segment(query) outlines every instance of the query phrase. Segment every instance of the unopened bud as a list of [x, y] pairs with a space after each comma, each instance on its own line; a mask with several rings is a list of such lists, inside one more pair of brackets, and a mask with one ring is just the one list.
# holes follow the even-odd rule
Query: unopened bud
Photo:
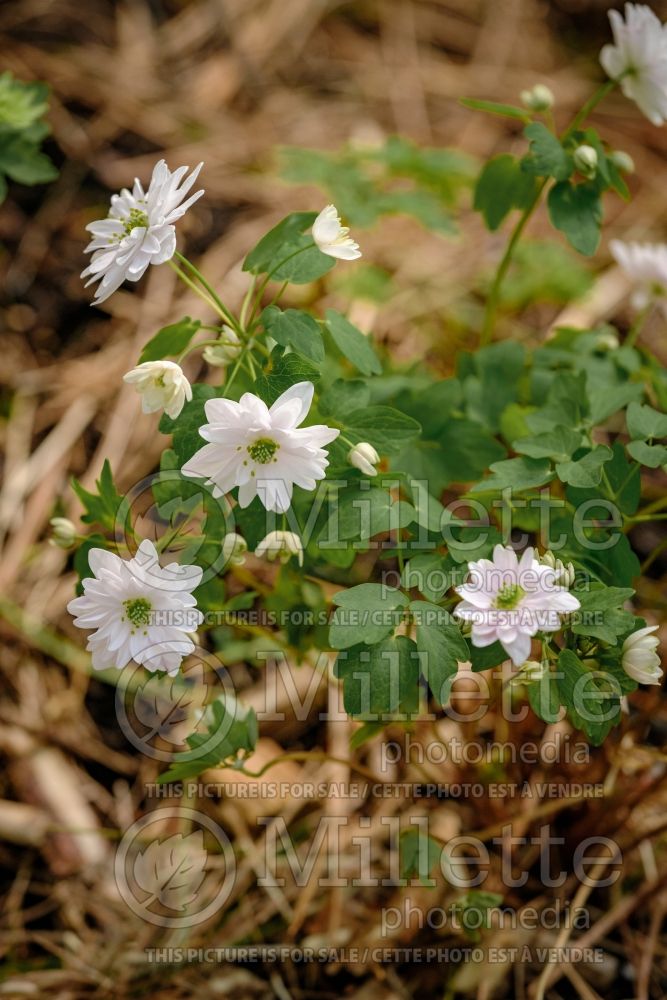
[[243, 565], [245, 554], [248, 549], [247, 541], [239, 534], [232, 532], [225, 535], [222, 544], [222, 553], [225, 561], [225, 565]]
[[50, 520], [52, 531], [51, 543], [64, 549], [68, 549], [72, 547], [76, 541], [77, 533], [75, 525], [68, 519], [63, 517], [55, 517]]
[[543, 84], [536, 84], [531, 89], [521, 91], [520, 97], [523, 104], [531, 110], [538, 112], [546, 111], [554, 106], [555, 98], [550, 88]]
[[619, 171], [626, 173], [634, 173], [635, 169], [634, 159], [626, 152], [621, 150], [611, 152], [609, 158]]
[[598, 351], [609, 351], [617, 349], [621, 343], [616, 333], [610, 330], [606, 330], [599, 333], [596, 338], [595, 346]]
[[209, 345], [203, 350], [202, 357], [209, 365], [216, 367], [225, 367], [238, 356], [242, 348], [242, 346], [237, 334], [230, 326], [223, 325], [219, 342], [213, 345]]
[[581, 174], [590, 179], [595, 175], [598, 164], [598, 155], [596, 150], [590, 145], [582, 144], [575, 149], [573, 156], [574, 164], [576, 168]]
[[284, 564], [293, 556], [297, 557], [299, 565], [303, 565], [303, 547], [300, 537], [294, 532], [276, 530], [269, 533], [258, 545], [254, 553], [259, 558], [264, 557], [272, 561], [278, 559]]
[[361, 442], [353, 447], [348, 453], [347, 457], [350, 464], [366, 475], [371, 477], [377, 475], [377, 470], [376, 465], [380, 460], [380, 456], [374, 447], [369, 442]]
[[515, 679], [518, 683], [535, 683], [540, 681], [548, 668], [548, 663], [528, 660], [520, 667]]

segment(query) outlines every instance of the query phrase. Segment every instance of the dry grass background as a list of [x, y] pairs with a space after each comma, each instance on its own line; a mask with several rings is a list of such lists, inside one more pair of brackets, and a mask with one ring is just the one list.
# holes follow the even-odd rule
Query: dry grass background
[[[171, 166], [204, 160], [206, 196], [179, 229], [192, 257], [233, 305], [243, 294], [240, 261], [255, 240], [289, 210], [321, 205], [322, 194], [283, 185], [272, 168], [276, 145], [328, 148], [399, 132], [429, 145], [454, 145], [480, 156], [512, 146], [515, 129], [457, 106], [460, 95], [515, 101], [519, 90], [539, 78], [555, 90], [563, 119], [590, 93], [609, 5], [591, 0], [363, 0], [347, 3], [330, 0], [85, 0], [11, 0], [0, 5], [1, 64], [23, 79], [46, 79], [53, 88], [51, 119], [60, 178], [47, 189], [14, 189], [0, 211], [2, 362], [4, 477], [0, 500], [2, 611], [0, 747], [5, 758], [0, 785], [0, 870], [6, 900], [0, 946], [6, 965], [0, 994], [58, 997], [355, 997], [365, 1000], [416, 995], [533, 998], [541, 965], [478, 962], [467, 966], [356, 963], [303, 967], [289, 962], [245, 968], [222, 964], [156, 970], [144, 965], [143, 948], [165, 944], [226, 945], [237, 941], [465, 945], [461, 932], [407, 929], [381, 940], [380, 906], [444, 907], [458, 895], [440, 878], [435, 888], [320, 888], [321, 857], [306, 887], [257, 888], [255, 869], [265, 831], [256, 826], [257, 805], [236, 799], [193, 802], [225, 827], [238, 847], [240, 879], [225, 910], [186, 937], [136, 921], [118, 897], [110, 872], [116, 834], [149, 808], [143, 786], [157, 774], [156, 763], [140, 758], [117, 730], [112, 691], [87, 675], [87, 658], [64, 610], [75, 580], [65, 553], [46, 544], [48, 520], [58, 506], [72, 517], [80, 513], [67, 485], [72, 473], [90, 487], [108, 456], [125, 489], [155, 468], [162, 444], [151, 419], [138, 419], [137, 397], [120, 380], [157, 327], [197, 308], [168, 269], [154, 269], [138, 289], [126, 286], [96, 311], [80, 281], [85, 224], [106, 211], [108, 192], [149, 171], [163, 151]], [[659, 998], [667, 995], [667, 945], [661, 933], [667, 905], [665, 708], [654, 690], [633, 696], [632, 714], [588, 766], [508, 766], [498, 773], [510, 781], [603, 781], [605, 798], [574, 804], [568, 800], [421, 799], [280, 801], [285, 822], [311, 836], [323, 814], [348, 816], [343, 858], [366, 815], [378, 860], [387, 862], [387, 816], [427, 816], [440, 836], [476, 832], [488, 842], [512, 819], [514, 835], [534, 834], [546, 818], [563, 842], [561, 861], [585, 835], [605, 833], [623, 848], [623, 877], [609, 890], [578, 893], [594, 920], [579, 942], [604, 948], [603, 964], [556, 965], [547, 997]], [[434, 341], [432, 316], [477, 283], [480, 264], [493, 260], [503, 237], [485, 235], [471, 216], [464, 240], [449, 243], [397, 218], [362, 236], [366, 258], [390, 269], [401, 292], [385, 309], [353, 302], [357, 317], [402, 360], [425, 352], [445, 372], [462, 335], [439, 327]], [[597, 116], [610, 143], [630, 152], [638, 164], [632, 206], [609, 205], [615, 233], [664, 234], [666, 130], [653, 129], [624, 99], [614, 97]], [[335, 757], [349, 758], [349, 724], [295, 719], [263, 729], [257, 762], [294, 747], [325, 746]], [[532, 874], [523, 889], [503, 890], [496, 851], [485, 888], [500, 891], [514, 908], [573, 898], [575, 879], [546, 891], [535, 874], [537, 848], [522, 847], [515, 866]], [[530, 719], [506, 731], [502, 718], [487, 712], [482, 723], [438, 722], [439, 739], [548, 739], [568, 726], [544, 727]], [[357, 758], [382, 780], [473, 781], [490, 776], [472, 765], [400, 765], [380, 775], [376, 745]], [[616, 271], [607, 270], [587, 301], [567, 313], [584, 321], [611, 317], [624, 324], [626, 287]], [[284, 780], [352, 780], [356, 773], [348, 765], [312, 760], [281, 764]], [[645, 607], [664, 608], [664, 562], [657, 558], [638, 598]], [[487, 944], [555, 943], [557, 932], [487, 931]], [[259, 702], [259, 681], [239, 666], [246, 701]], [[634, 539], [644, 557], [661, 539], [646, 528]], [[547, 309], [530, 318], [545, 332], [556, 315]], [[425, 746], [434, 734], [426, 722], [413, 735]], [[323, 681], [316, 706], [337, 698]], [[658, 324], [649, 335], [665, 359]], [[306, 689], [310, 667], [294, 672]], [[326, 286], [318, 291], [323, 303], [337, 293]]]

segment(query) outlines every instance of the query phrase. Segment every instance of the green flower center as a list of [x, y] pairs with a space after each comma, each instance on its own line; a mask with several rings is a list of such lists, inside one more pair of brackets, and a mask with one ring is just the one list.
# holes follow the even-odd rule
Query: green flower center
[[279, 446], [275, 441], [267, 438], [259, 438], [246, 448], [252, 460], [259, 464], [267, 464], [272, 461]]
[[127, 617], [134, 627], [143, 627], [149, 625], [152, 606], [151, 602], [144, 598], [137, 598], [133, 599], [129, 599], [123, 602]]
[[129, 216], [123, 223], [124, 234], [129, 235], [133, 229], [140, 227], [148, 228], [148, 217], [145, 212], [136, 208], [130, 210]]
[[504, 584], [497, 593], [494, 604], [496, 608], [503, 610], [511, 610], [515, 608], [526, 593], [519, 584]]

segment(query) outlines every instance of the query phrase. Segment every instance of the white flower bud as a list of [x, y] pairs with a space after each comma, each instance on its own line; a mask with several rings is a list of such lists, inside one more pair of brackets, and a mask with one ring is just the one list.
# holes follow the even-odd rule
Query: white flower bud
[[539, 682], [548, 668], [548, 664], [543, 662], [528, 660], [520, 667], [518, 672], [514, 679], [519, 683], [532, 683]]
[[353, 260], [362, 256], [359, 246], [349, 235], [349, 228], [342, 226], [336, 207], [332, 204], [328, 204], [319, 214], [315, 220], [312, 229], [313, 240], [321, 252], [335, 258], [346, 260]]
[[612, 329], [601, 331], [596, 338], [595, 345], [597, 350], [602, 351], [609, 351], [617, 349], [619, 347], [620, 343], [618, 336]]
[[554, 571], [554, 576], [553, 583], [558, 586], [571, 588], [575, 581], [576, 575], [576, 571], [572, 562], [565, 564], [559, 559], [557, 559], [551, 551], [547, 549], [540, 559], [541, 564], [551, 567]]
[[591, 146], [586, 144], [582, 144], [575, 149], [573, 156], [574, 164], [576, 168], [581, 174], [590, 179], [595, 175], [598, 164], [598, 156], [596, 150]]
[[659, 642], [658, 637], [652, 634], [657, 630], [657, 626], [649, 626], [640, 629], [633, 633], [624, 641], [622, 649], [622, 666], [625, 672], [638, 683], [652, 685], [661, 683], [662, 673], [660, 656], [656, 652]]
[[536, 84], [529, 90], [523, 90], [520, 95], [522, 103], [531, 110], [538, 112], [545, 111], [553, 107], [555, 100], [553, 93], [550, 88], [543, 84]]
[[635, 163], [631, 156], [626, 151], [618, 150], [612, 152], [609, 157], [618, 170], [630, 174], [635, 172]]
[[68, 549], [72, 547], [76, 541], [77, 533], [75, 525], [69, 519], [62, 517], [53, 517], [49, 522], [52, 529], [52, 537], [50, 541], [55, 545], [64, 549]]
[[192, 388], [181, 368], [177, 363], [166, 360], [158, 360], [143, 363], [125, 374], [122, 379], [127, 383], [134, 384], [142, 400], [143, 413], [151, 413], [161, 409], [172, 419], [177, 419], [186, 401], [192, 401]]
[[209, 345], [205, 347], [202, 353], [203, 358], [210, 366], [224, 368], [237, 357], [242, 349], [242, 345], [238, 336], [232, 328], [225, 324], [223, 326], [219, 342], [214, 345]]
[[375, 467], [380, 460], [380, 456], [374, 447], [368, 442], [360, 442], [348, 451], [347, 459], [352, 466], [358, 469], [365, 475], [372, 477], [377, 475], [377, 468]]
[[299, 566], [303, 565], [303, 547], [300, 537], [294, 532], [276, 530], [268, 533], [264, 539], [259, 543], [254, 554], [259, 558], [264, 557], [272, 561], [278, 558], [284, 565], [293, 555], [298, 558]]
[[225, 535], [222, 544], [222, 553], [225, 560], [225, 565], [243, 565], [245, 554], [248, 550], [248, 546], [246, 540], [239, 534], [232, 532]]

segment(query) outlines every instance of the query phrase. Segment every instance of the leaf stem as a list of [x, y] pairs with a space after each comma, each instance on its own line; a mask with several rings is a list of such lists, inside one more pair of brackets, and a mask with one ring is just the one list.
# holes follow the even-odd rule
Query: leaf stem
[[[539, 185], [531, 202], [528, 204], [514, 227], [505, 251], [496, 271], [486, 304], [483, 325], [479, 344], [484, 347], [491, 342], [501, 287], [512, 259], [515, 249], [528, 222], [536, 208], [549, 178], [547, 176]], [[568, 139], [581, 125], [600, 101], [615, 87], [618, 81], [608, 79], [586, 102], [560, 137], [561, 144]]]

